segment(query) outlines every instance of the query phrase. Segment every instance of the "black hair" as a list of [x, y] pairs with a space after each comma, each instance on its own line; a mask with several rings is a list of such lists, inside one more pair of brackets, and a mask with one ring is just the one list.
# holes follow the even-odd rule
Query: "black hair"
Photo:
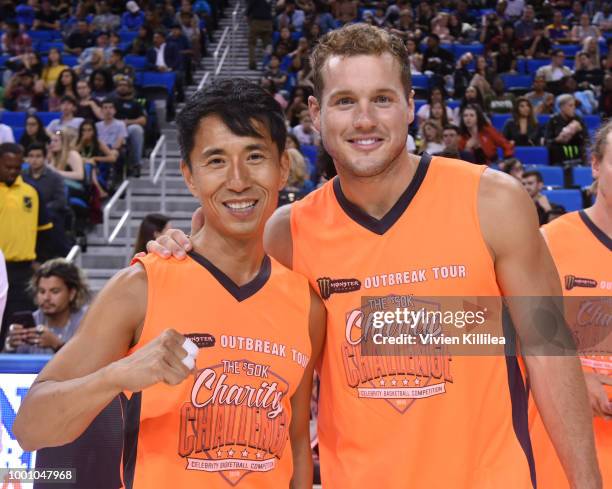
[[61, 97], [60, 101], [61, 103], [68, 102], [72, 103], [75, 107], [78, 107], [78, 104], [75, 98], [69, 95], [65, 95]]
[[95, 121], [91, 119], [85, 119], [79, 126], [77, 141], [77, 147], [81, 146], [83, 133], [85, 126], [92, 126], [93, 132], [92, 143], [90, 147], [93, 156], [97, 155], [101, 152], [97, 129]]
[[39, 150], [43, 152], [43, 156], [47, 157], [47, 150], [46, 145], [38, 143], [31, 143], [26, 149], [26, 155], [29, 155], [30, 152], [34, 150]]
[[114, 100], [108, 96], [101, 101], [100, 106], [102, 107], [107, 104], [112, 104], [115, 109], [116, 109]]
[[66, 92], [65, 86], [63, 85], [61, 80], [65, 72], [70, 72], [72, 76], [72, 80], [71, 87], [74, 93], [76, 93], [76, 89], [77, 79], [76, 73], [71, 68], [66, 68], [60, 72], [55, 85], [55, 94], [60, 97], [64, 95]]
[[459, 127], [453, 124], [447, 124], [443, 127], [443, 131], [449, 130], [453, 130], [454, 131], [458, 134], [460, 133], [460, 131]]
[[89, 84], [92, 89], [96, 88], [95, 87], [94, 80], [97, 75], [101, 75], [104, 80], [104, 91], [108, 93], [113, 91], [114, 85], [112, 77], [109, 71], [105, 69], [96, 69], [92, 71], [92, 72], [89, 78]]
[[30, 136], [25, 130], [19, 141], [23, 148], [27, 148], [31, 145], [35, 143], [46, 145], [50, 139], [41, 120], [36, 114], [31, 114], [26, 117], [26, 126], [28, 119], [33, 119], [37, 122], [38, 127], [37, 131], [34, 136]]
[[463, 107], [460, 112], [460, 134], [466, 136], [470, 135], [470, 131], [468, 129], [465, 125], [463, 115], [466, 110], [471, 110], [475, 111], [477, 118], [477, 128], [480, 132], [484, 127], [488, 125], [487, 120], [482, 109], [478, 104], [469, 103]]
[[524, 179], [533, 176], [535, 176], [538, 183], [543, 183], [543, 179], [542, 175], [539, 171], [533, 170], [529, 170], [531, 171], [525, 171], [522, 178]]
[[148, 241], [155, 239], [154, 233], [156, 232], [161, 233], [164, 228], [170, 220], [169, 216], [157, 213], [153, 213], [145, 216], [139, 228], [138, 234], [134, 248], [134, 253], [146, 252], [146, 245]]
[[0, 144], [0, 157], [3, 157], [4, 155], [12, 153], [12, 154], [21, 155], [23, 154], [23, 149], [21, 145], [16, 143], [5, 142], [5, 143]]
[[123, 50], [119, 49], [120, 48], [116, 48], [112, 50], [112, 53], [120, 57], [121, 60], [122, 58], [123, 60], [124, 56]]
[[232, 133], [239, 136], [263, 137], [255, 128], [254, 122], [260, 122], [268, 128], [271, 138], [276, 145], [280, 154], [284, 152], [287, 132], [283, 110], [278, 103], [265, 89], [250, 81], [238, 78], [213, 82], [191, 96], [177, 118], [178, 138], [182, 158], [190, 168], [191, 166], [190, 156], [194, 146], [196, 133], [202, 119], [211, 115], [219, 116]]
[[560, 49], [556, 49], [552, 51], [552, 56], [563, 55], [564, 55], [564, 51]]

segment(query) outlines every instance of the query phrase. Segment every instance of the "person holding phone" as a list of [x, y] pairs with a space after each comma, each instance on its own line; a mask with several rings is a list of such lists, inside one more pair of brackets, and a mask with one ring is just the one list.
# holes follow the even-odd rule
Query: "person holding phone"
[[85, 305], [90, 296], [90, 292], [79, 268], [62, 258], [46, 261], [34, 274], [30, 283], [30, 289], [38, 306], [35, 312], [25, 311], [15, 312], [11, 317], [11, 323], [4, 348], [5, 352], [48, 354], [52, 354], [58, 351], [74, 334], [79, 326], [86, 309]]

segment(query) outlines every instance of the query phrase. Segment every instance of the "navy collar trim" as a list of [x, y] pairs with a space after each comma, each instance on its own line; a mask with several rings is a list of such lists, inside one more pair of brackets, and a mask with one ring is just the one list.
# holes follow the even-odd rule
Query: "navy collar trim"
[[385, 234], [399, 219], [403, 214], [417, 193], [427, 173], [432, 158], [430, 154], [424, 153], [421, 158], [414, 176], [411, 182], [390, 210], [381, 219], [377, 219], [368, 214], [347, 199], [342, 190], [338, 176], [333, 180], [333, 188], [335, 196], [339, 204], [349, 218], [368, 230], [376, 234], [381, 235]]
[[206, 258], [194, 251], [186, 253], [196, 262], [208, 270], [211, 275], [239, 302], [246, 300], [262, 289], [269, 279], [271, 274], [271, 261], [268, 255], [265, 255], [258, 273], [251, 281], [244, 285], [239, 286], [222, 271]]

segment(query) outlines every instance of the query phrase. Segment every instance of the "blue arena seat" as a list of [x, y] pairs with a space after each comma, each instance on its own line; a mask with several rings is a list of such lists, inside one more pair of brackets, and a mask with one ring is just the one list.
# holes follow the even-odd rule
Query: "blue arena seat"
[[528, 59], [530, 60], [526, 60], [525, 67], [525, 72], [528, 73], [535, 75], [536, 72], [540, 67], [551, 64], [551, 63], [550, 59]]
[[413, 75], [412, 78], [412, 83], [413, 89], [428, 90], [429, 88], [429, 78], [425, 75]]
[[587, 128], [590, 131], [588, 132], [595, 131], [601, 126], [602, 122], [601, 116], [597, 115], [584, 115], [583, 119]]
[[551, 186], [563, 188], [564, 184], [564, 178], [563, 169], [557, 166], [539, 165], [531, 165], [525, 167], [525, 171], [538, 171], [542, 175], [544, 184], [546, 186]]
[[415, 116], [418, 111], [423, 105], [427, 104], [427, 100], [423, 99], [414, 99], [414, 103], [415, 107], [414, 106]]
[[475, 56], [484, 54], [484, 45], [480, 43], [473, 44], [453, 44], [453, 51], [456, 59], [459, 59], [464, 53], [471, 52]]
[[504, 82], [506, 90], [525, 90], [530, 89], [533, 83], [533, 79], [532, 75], [519, 75], [505, 74], [500, 76]]
[[47, 126], [52, 120], [56, 119], [61, 118], [61, 112], [37, 112], [36, 114], [40, 119], [44, 126]]
[[74, 55], [69, 55], [63, 54], [62, 57], [62, 62], [66, 65], [70, 67], [75, 67], [78, 63], [78, 57]]
[[58, 38], [58, 36], [55, 31], [47, 30], [32, 30], [27, 32], [27, 33], [33, 42], [49, 42], [54, 40]]
[[15, 142], [19, 142], [25, 131], [25, 128], [23, 127], [13, 127], [12, 129]]
[[543, 190], [542, 193], [547, 196], [550, 201], [554, 203], [562, 206], [569, 212], [579, 210], [583, 207], [581, 190], [573, 189], [560, 189], [558, 190]]
[[17, 127], [24, 127], [25, 125], [26, 116], [27, 116], [26, 112], [19, 112], [5, 111], [0, 114], [0, 122], [4, 123], [12, 128]]
[[578, 166], [572, 168], [572, 181], [574, 185], [581, 187], [586, 187], [591, 185], [593, 181], [592, 171], [591, 167]]
[[540, 146], [517, 146], [514, 153], [516, 158], [520, 160], [524, 165], [549, 165], [549, 161], [548, 148]]
[[0, 66], [4, 66], [5, 63], [9, 58], [10, 60], [10, 56], [6, 55], [0, 55]]
[[576, 44], [569, 44], [565, 45], [553, 45], [553, 51], [555, 50], [559, 50], [563, 51], [566, 57], [575, 57], [576, 55], [582, 48], [580, 45]]
[[176, 74], [172, 72], [163, 73], [153, 72], [144, 72], [142, 79], [142, 87], [161, 86], [166, 87], [169, 92], [172, 92], [174, 87], [175, 82]]
[[537, 116], [538, 123], [543, 126], [547, 124], [551, 117], [551, 115], [549, 114], [541, 114]]
[[138, 31], [123, 31], [123, 30], [118, 32], [121, 41], [124, 42], [128, 42], [130, 43], [134, 41], [138, 34]]
[[126, 64], [132, 66], [136, 70], [144, 70], [146, 66], [147, 62], [145, 56], [130, 55], [126, 55], [124, 59]]
[[59, 50], [61, 52], [63, 52], [64, 48], [64, 42], [60, 41], [44, 41], [37, 44], [37, 51], [42, 52], [48, 52], [50, 49], [55, 48]]
[[491, 117], [491, 122], [494, 128], [498, 130], [498, 131], [502, 131], [503, 128], [506, 121], [512, 117], [511, 114], [492, 114]]
[[446, 104], [448, 108], [453, 109], [453, 110], [458, 108], [460, 106], [461, 102], [460, 100], [446, 100]]

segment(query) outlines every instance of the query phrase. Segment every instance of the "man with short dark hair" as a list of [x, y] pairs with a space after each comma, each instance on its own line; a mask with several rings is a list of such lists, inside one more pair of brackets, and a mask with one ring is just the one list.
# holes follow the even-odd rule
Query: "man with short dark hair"
[[61, 100], [60, 109], [61, 107], [61, 117], [57, 119], [53, 119], [48, 125], [46, 129], [49, 135], [67, 128], [70, 128], [78, 132], [80, 126], [84, 119], [80, 117], [75, 117], [78, 107], [76, 100], [71, 95], [64, 95]]
[[13, 143], [2, 143], [0, 147], [0, 247], [5, 257], [10, 286], [2, 325], [0, 329], [0, 345], [4, 344], [4, 338], [9, 320], [14, 312], [23, 310], [34, 309], [30, 298], [26, 292], [27, 284], [33, 272], [32, 266], [36, 256], [36, 244], [38, 233], [52, 229], [52, 223], [48, 220], [45, 207], [40, 204], [40, 198], [36, 189], [20, 177], [23, 151], [20, 145]]
[[451, 158], [455, 158], [474, 163], [474, 158], [473, 153], [465, 150], [459, 150], [459, 129], [457, 126], [449, 124], [444, 127], [443, 132], [443, 138], [444, 150], [436, 155]]
[[33, 314], [34, 320], [37, 326], [33, 328], [25, 328], [20, 324], [11, 324], [4, 346], [5, 352], [13, 352], [21, 354], [54, 354], [74, 335], [86, 311], [86, 303], [89, 299], [90, 293], [84, 277], [81, 271], [78, 267], [62, 258], [55, 258], [44, 263], [34, 274], [29, 285], [29, 289], [34, 298], [38, 308]]
[[60, 19], [55, 6], [53, 6], [50, 0], [42, 0], [39, 11], [36, 13], [33, 28], [35, 30], [51, 30], [60, 31]]
[[66, 193], [66, 186], [64, 178], [46, 164], [47, 150], [45, 144], [33, 143], [26, 150], [26, 160], [29, 166], [22, 174], [25, 182], [36, 188], [40, 197], [40, 205], [45, 207], [49, 218], [53, 224], [53, 229], [46, 232], [37, 240], [36, 253], [38, 261], [43, 262], [49, 259], [67, 255], [69, 248], [65, 233], [65, 224], [68, 211]]
[[558, 49], [553, 52], [551, 59], [551, 64], [539, 67], [536, 73], [536, 76], [543, 76], [547, 83], [556, 82], [567, 76], [572, 76], [572, 70], [568, 67], [564, 65], [565, 59], [565, 55], [563, 51]]
[[124, 122], [120, 121], [115, 118], [116, 112], [116, 108], [113, 100], [108, 98], [102, 101], [101, 107], [103, 116], [102, 120], [96, 123], [96, 127], [99, 140], [105, 143], [110, 149], [121, 150], [128, 135], [126, 126]]
[[153, 47], [150, 48], [146, 56], [149, 68], [161, 72], [177, 72], [181, 65], [181, 59], [179, 51], [175, 44], [166, 42], [166, 32], [159, 30], [154, 33], [153, 38]]
[[272, 44], [273, 22], [273, 18], [271, 2], [264, 0], [248, 0], [246, 10], [246, 15], [248, 19], [249, 28], [248, 41], [248, 54], [249, 62], [248, 66], [250, 70], [256, 70], [255, 50], [258, 39], [262, 40], [263, 49]]
[[75, 55], [80, 55], [86, 49], [93, 46], [95, 42], [95, 38], [90, 29], [90, 27], [86, 20], [78, 20], [76, 29], [67, 37], [64, 50], [67, 53]]
[[423, 57], [423, 72], [430, 71], [436, 74], [446, 75], [452, 73], [453, 69], [454, 58], [453, 54], [445, 49], [440, 47], [440, 39], [438, 35], [432, 33], [427, 36], [427, 47], [424, 52]]
[[121, 78], [116, 85], [116, 96], [114, 100], [116, 111], [116, 119], [124, 123], [127, 129], [127, 138], [129, 147], [128, 156], [128, 173], [136, 177], [140, 176], [140, 161], [142, 157], [144, 145], [145, 129], [147, 122], [147, 118], [144, 112], [142, 105], [135, 99], [133, 86], [130, 78]]
[[546, 224], [548, 221], [548, 214], [552, 209], [550, 202], [546, 196], [541, 193], [544, 186], [542, 174], [538, 171], [527, 171], [523, 173], [522, 180], [523, 186], [533, 201], [537, 211], [540, 225]]
[[119, 49], [113, 49], [110, 55], [109, 62], [109, 70], [116, 86], [120, 78], [128, 78], [133, 81], [135, 76], [135, 71], [134, 67], [125, 63], [123, 51]]

